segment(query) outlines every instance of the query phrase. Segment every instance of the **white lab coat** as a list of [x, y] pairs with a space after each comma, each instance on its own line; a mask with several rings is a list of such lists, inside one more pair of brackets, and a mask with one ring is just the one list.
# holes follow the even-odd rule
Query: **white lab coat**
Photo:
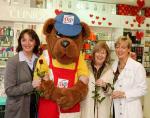
[[[113, 100], [115, 111], [115, 118], [143, 118], [142, 107], [141, 102], [140, 100], [141, 96], [145, 95], [147, 87], [146, 82], [146, 75], [144, 67], [138, 62], [134, 60], [129, 57], [126, 64], [124, 68], [118, 77], [118, 79], [115, 84], [114, 86], [115, 90], [125, 91], [126, 98], [120, 99], [115, 99]], [[118, 64], [118, 61], [115, 61], [112, 67], [114, 72], [116, 72]]]

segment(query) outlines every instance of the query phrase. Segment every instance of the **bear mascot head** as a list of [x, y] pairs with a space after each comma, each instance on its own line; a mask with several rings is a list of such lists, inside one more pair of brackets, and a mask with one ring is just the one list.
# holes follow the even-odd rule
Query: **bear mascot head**
[[65, 64], [69, 64], [75, 62], [78, 58], [80, 54], [80, 52], [82, 48], [83, 41], [88, 38], [88, 36], [90, 32], [89, 27], [84, 23], [82, 21], [82, 24], [77, 16], [77, 15], [70, 13], [63, 13], [59, 15], [54, 19], [49, 19], [46, 21], [44, 25], [43, 32], [44, 33], [46, 37], [46, 41], [48, 45], [48, 49], [49, 53], [51, 53], [53, 58], [57, 60], [61, 63]]
[[[69, 113], [72, 112], [79, 112], [80, 110], [80, 106], [79, 104], [87, 94], [88, 90], [88, 69], [82, 53], [83, 52], [81, 52], [84, 40], [87, 39], [90, 33], [90, 30], [87, 24], [83, 22], [80, 22], [80, 20], [76, 14], [68, 12], [64, 12], [59, 15], [54, 18], [55, 19], [52, 18], [48, 19], [44, 24], [43, 28], [43, 32], [46, 37], [47, 47], [47, 53], [44, 52], [39, 58], [37, 65], [35, 69], [35, 74], [36, 72], [37, 76], [44, 73], [43, 80], [42, 78], [41, 86], [37, 89], [42, 92], [42, 97], [43, 97], [54, 104], [58, 105], [60, 108], [60, 113], [61, 112]], [[59, 110], [54, 108], [53, 109], [53, 105], [49, 108], [47, 104], [46, 109], [51, 109], [56, 110], [53, 112], [58, 112]], [[41, 64], [43, 64], [43, 71], [44, 67], [49, 68], [42, 72]], [[39, 108], [43, 109], [42, 103], [44, 104], [41, 99], [40, 103], [41, 101]], [[49, 113], [50, 115], [55, 114], [53, 113]], [[50, 79], [45, 79], [48, 78]]]

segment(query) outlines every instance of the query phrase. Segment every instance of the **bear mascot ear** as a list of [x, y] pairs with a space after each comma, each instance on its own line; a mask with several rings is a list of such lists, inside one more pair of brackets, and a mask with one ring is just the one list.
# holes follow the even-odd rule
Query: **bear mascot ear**
[[49, 19], [44, 23], [43, 30], [44, 35], [46, 35], [46, 36], [50, 34], [54, 26], [55, 20], [51, 18]]
[[82, 39], [84, 40], [88, 38], [90, 34], [90, 29], [88, 25], [86, 23], [82, 22], [81, 21], [82, 31]]
[[[54, 40], [49, 40], [51, 36], [52, 37], [51, 33], [52, 34], [52, 32], [54, 28], [54, 23], [55, 23], [55, 20], [53, 18], [50, 18], [50, 19], [46, 20], [46, 22], [44, 23], [44, 26], [43, 26], [43, 33], [46, 36], [45, 39], [46, 39], [47, 44], [49, 44], [49, 45], [47, 45], [47, 48], [48, 48], [48, 52], [52, 54], [52, 51], [51, 51], [52, 50], [52, 46], [50, 46], [54, 44]], [[50, 44], [52, 44], [50, 45]], [[54, 57], [54, 56], [53, 56]]]

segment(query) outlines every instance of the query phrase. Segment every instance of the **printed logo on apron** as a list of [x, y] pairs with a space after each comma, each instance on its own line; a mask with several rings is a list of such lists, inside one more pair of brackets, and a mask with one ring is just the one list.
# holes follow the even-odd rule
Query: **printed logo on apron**
[[57, 87], [62, 88], [68, 88], [68, 86], [69, 80], [63, 79], [62, 78], [58, 78], [58, 80]]

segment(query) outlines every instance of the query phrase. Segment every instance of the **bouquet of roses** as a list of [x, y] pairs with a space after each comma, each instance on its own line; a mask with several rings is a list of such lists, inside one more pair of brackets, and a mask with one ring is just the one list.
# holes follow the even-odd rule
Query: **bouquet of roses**
[[[34, 73], [34, 79], [39, 79], [39, 78], [43, 79], [43, 77], [49, 73], [49, 66], [43, 56], [41, 56], [38, 60], [36, 64], [36, 67]], [[43, 92], [39, 89], [41, 88], [37, 88], [35, 91], [39, 96], [43, 96]]]
[[42, 79], [45, 75], [49, 73], [49, 67], [45, 59], [41, 57], [41, 59], [40, 57], [36, 65], [36, 67], [34, 73], [34, 75], [35, 79], [39, 77]]

